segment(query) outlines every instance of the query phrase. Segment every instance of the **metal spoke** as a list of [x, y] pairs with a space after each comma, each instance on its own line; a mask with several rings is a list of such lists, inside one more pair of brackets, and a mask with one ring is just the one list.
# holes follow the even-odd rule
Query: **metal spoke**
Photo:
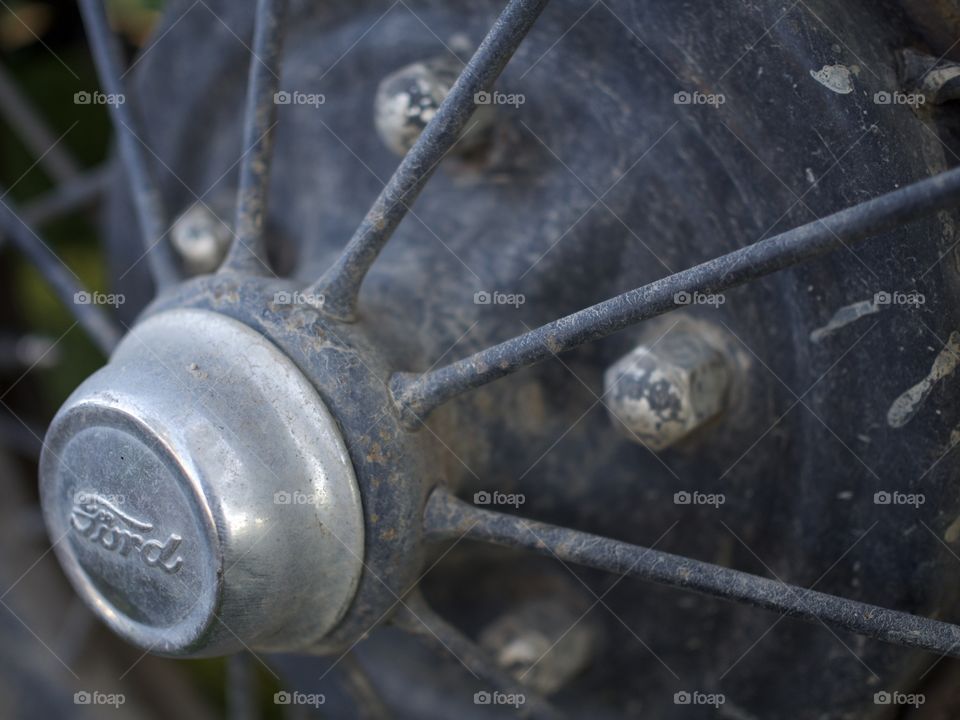
[[[38, 235], [18, 214], [9, 199], [0, 199], [0, 233], [8, 237], [38, 270], [89, 336], [104, 353], [109, 355], [122, 334], [98, 305], [77, 302], [77, 297], [82, 291], [62, 262], [43, 242]], [[0, 198], [4, 194], [0, 188]]]
[[240, 653], [227, 658], [226, 697], [226, 716], [231, 720], [255, 720], [257, 714], [256, 709], [258, 697], [258, 684], [255, 669], [248, 653]]
[[[22, 210], [21, 218], [30, 227], [35, 229], [47, 223], [74, 212], [94, 205], [106, 191], [111, 179], [112, 169], [107, 163], [96, 169], [75, 177], [61, 184], [27, 204]], [[5, 237], [0, 227], [0, 247], [4, 245]]]
[[30, 226], [38, 226], [73, 212], [93, 206], [105, 193], [112, 179], [113, 167], [108, 162], [98, 167], [68, 180], [24, 206], [23, 211], [23, 218]]
[[510, 694], [522, 694], [526, 701], [517, 709], [518, 717], [556, 719], [563, 716], [532, 689], [520, 684], [499, 668], [489, 654], [432, 610], [419, 593], [414, 592], [404, 600], [393, 619], [394, 624], [436, 649], [438, 653], [448, 656], [452, 654], [475, 677], [498, 691]]
[[446, 366], [424, 374], [398, 373], [391, 380], [392, 391], [406, 424], [412, 428], [433, 409], [459, 394], [503, 377], [523, 368], [682, 306], [677, 299], [679, 294], [718, 293], [812, 259], [824, 253], [859, 242], [954, 206], [960, 199], [960, 168], [957, 168], [732, 252], [625, 293], [545, 325]]
[[277, 104], [274, 97], [279, 87], [287, 0], [257, 0], [253, 52], [250, 64], [244, 121], [244, 148], [249, 150], [243, 158], [241, 167], [234, 228], [235, 234], [229, 253], [221, 269], [260, 274], [269, 274], [264, 233], [266, 219], [270, 170], [274, 140], [273, 127], [276, 121]]
[[370, 675], [357, 659], [355, 652], [348, 652], [339, 663], [340, 674], [344, 688], [356, 705], [356, 709], [358, 720], [388, 720], [391, 714], [378, 693], [377, 689]]
[[[112, 169], [108, 163], [66, 181], [36, 199], [29, 202], [22, 210], [22, 219], [31, 227], [36, 228], [50, 221], [95, 204], [105, 192], [111, 179]], [[0, 232], [0, 248], [3, 244], [4, 236]]]
[[475, 109], [475, 94], [490, 89], [549, 0], [511, 0], [487, 35], [414, 145], [404, 158], [350, 240], [340, 257], [309, 290], [307, 294], [324, 297], [323, 310], [333, 317], [346, 321], [354, 320], [360, 287], [366, 274], [438, 164], [456, 143]]
[[28, 101], [22, 94], [13, 78], [0, 65], [0, 113], [33, 154], [38, 158], [38, 162], [53, 179], [61, 183], [66, 182], [78, 174], [79, 168], [76, 162]]
[[919, 648], [960, 658], [960, 627], [942, 622], [830, 595], [724, 567], [630, 544], [592, 534], [477, 508], [456, 498], [445, 490], [437, 489], [430, 497], [425, 512], [425, 530], [429, 539], [439, 540], [463, 537], [501, 546], [527, 549], [585, 566], [779, 612], [788, 616], [810, 621], [820, 621], [830, 626], [899, 645]]
[[118, 141], [120, 155], [129, 179], [143, 241], [153, 277], [159, 287], [169, 286], [178, 280], [179, 274], [169, 241], [164, 240], [167, 224], [159, 190], [151, 177], [140, 139], [145, 136], [138, 128], [131, 106], [126, 97], [121, 76], [123, 57], [119, 41], [111, 31], [103, 0], [78, 0], [92, 52], [103, 90], [108, 95], [123, 100], [108, 103]]

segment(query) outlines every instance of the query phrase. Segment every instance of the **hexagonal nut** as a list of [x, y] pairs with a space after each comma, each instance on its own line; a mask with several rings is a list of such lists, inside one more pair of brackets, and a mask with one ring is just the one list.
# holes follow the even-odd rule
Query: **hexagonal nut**
[[633, 439], [656, 451], [663, 450], [674, 445], [720, 414], [726, 403], [732, 378], [732, 370], [724, 352], [701, 333], [688, 329], [677, 329], [651, 345], [641, 345], [612, 365], [605, 373], [605, 403], [615, 425]]
[[192, 275], [212, 272], [218, 268], [229, 248], [231, 237], [231, 230], [207, 206], [198, 202], [188, 209], [176, 219], [171, 231], [171, 237], [173, 246], [182, 259], [185, 269]]
[[496, 618], [480, 632], [479, 642], [482, 648], [491, 654], [499, 667], [523, 684], [547, 696], [558, 691], [587, 667], [596, 655], [602, 628], [593, 620], [585, 618], [585, 613], [567, 596], [559, 594], [554, 597], [536, 597], [523, 601], [510, 611]]
[[[375, 127], [383, 142], [397, 155], [403, 156], [411, 149], [427, 125], [433, 118], [462, 71], [462, 66], [453, 58], [445, 56], [407, 65], [385, 77], [379, 85], [375, 100]], [[460, 153], [466, 153], [476, 149], [485, 139], [487, 130], [493, 123], [493, 107], [488, 105], [478, 105], [453, 151]]]

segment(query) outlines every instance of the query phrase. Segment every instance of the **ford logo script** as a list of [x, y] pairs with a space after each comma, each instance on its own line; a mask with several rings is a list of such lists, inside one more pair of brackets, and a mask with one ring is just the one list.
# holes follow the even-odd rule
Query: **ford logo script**
[[175, 552], [183, 539], [178, 535], [171, 533], [164, 543], [154, 539], [146, 539], [147, 534], [153, 529], [153, 525], [123, 512], [104, 497], [91, 493], [78, 493], [71, 514], [71, 525], [83, 536], [107, 550], [128, 558], [133, 551], [148, 567], [157, 567], [169, 574], [176, 573], [182, 567], [183, 559], [178, 554], [174, 560]]

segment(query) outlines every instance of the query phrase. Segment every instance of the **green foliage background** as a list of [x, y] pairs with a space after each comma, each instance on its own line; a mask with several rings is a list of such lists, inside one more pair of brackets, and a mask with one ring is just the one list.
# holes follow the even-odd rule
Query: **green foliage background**
[[[93, 168], [110, 159], [112, 131], [105, 106], [76, 106], [72, 98], [77, 91], [97, 89], [98, 81], [73, 3], [53, 4], [22, 1], [5, 3], [0, 12], [0, 61], [53, 134], [84, 169]], [[0, 316], [4, 329], [42, 334], [56, 340], [61, 363], [50, 369], [34, 368], [19, 386], [18, 393], [24, 416], [42, 428], [73, 388], [105, 361], [77, 327], [72, 329], [73, 317], [48, 288], [37, 271], [6, 242], [0, 239], [0, 290], [9, 301]], [[78, 276], [87, 289], [109, 291], [106, 265], [97, 231], [97, 213], [80, 213], [48, 223], [39, 229], [45, 242]], [[55, 186], [10, 126], [0, 119], [0, 185], [10, 194], [5, 198], [22, 208]], [[109, 0], [109, 9], [114, 26], [134, 51], [146, 39], [164, 4], [163, 0]], [[223, 660], [180, 661], [215, 708], [223, 709], [225, 664]], [[278, 689], [273, 678], [258, 665], [262, 717], [280, 717], [271, 695]]]

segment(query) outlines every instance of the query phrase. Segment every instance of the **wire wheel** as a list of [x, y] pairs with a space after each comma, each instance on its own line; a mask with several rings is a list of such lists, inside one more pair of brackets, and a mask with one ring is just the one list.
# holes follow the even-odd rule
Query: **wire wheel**
[[[75, 391], [49, 427], [40, 460], [41, 502], [54, 549], [78, 593], [115, 632], [149, 652], [188, 657], [245, 653], [231, 665], [233, 713], [247, 718], [252, 700], [241, 692], [253, 658], [280, 652], [314, 653], [350, 687], [357, 715], [403, 717], [498, 711], [525, 717], [675, 715], [724, 707], [728, 717], [819, 717], [823, 707], [873, 716], [905, 702], [937, 658], [960, 657], [960, 626], [954, 624], [957, 494], [950, 484], [956, 431], [948, 383], [957, 363], [953, 220], [960, 184], [943, 118], [954, 68], [944, 58], [901, 49], [909, 42], [868, 4], [827, 12], [819, 2], [783, 10], [656, 8], [637, 2], [592, 4], [510, 0], [484, 33], [473, 34], [494, 7], [487, 2], [463, 21], [428, 3], [316, 8], [265, 0], [241, 8], [173, 3], [154, 43], [128, 68], [101, 1], [78, 0], [114, 127], [122, 179], [101, 169], [86, 177], [60, 152], [37, 153], [61, 189], [26, 210], [0, 198], [0, 232], [33, 263], [109, 362]], [[108, 313], [43, 241], [37, 225], [111, 190], [108, 215], [119, 285], [143, 294], [147, 276], [157, 291], [141, 313]], [[397, 630], [450, 661], [460, 678], [439, 677], [449, 697], [411, 698], [387, 679], [376, 639], [365, 663], [361, 643], [375, 629], [388, 638]], [[206, 68], [187, 91], [192, 56], [160, 46], [181, 22], [185, 49], [197, 33], [228, 33], [195, 50]], [[279, 704], [323, 696], [282, 658]], [[51, 143], [2, 75], [0, 89], [34, 148]], [[830, 172], [887, 148], [864, 188]], [[836, 673], [818, 688], [777, 686], [789, 643], [801, 680]], [[677, 33], [717, 22], [717, 43], [700, 46]], [[759, 109], [771, 73], [797, 82]], [[736, 17], [752, 30], [746, 51], [730, 53], [735, 32]], [[377, 31], [384, 45], [367, 60], [352, 48]], [[783, 620], [780, 648], [752, 653]], [[354, 132], [360, 105], [375, 105], [374, 122]], [[315, 27], [331, 27], [322, 53], [308, 43]], [[250, 58], [240, 106], [236, 57]], [[386, 176], [382, 141], [403, 157]], [[772, 133], [801, 108], [810, 112], [778, 137]], [[853, 62], [808, 65], [832, 52]], [[352, 186], [339, 160], [364, 177]], [[787, 181], [770, 166], [796, 166]], [[678, 617], [693, 625], [681, 644]], [[876, 354], [896, 343], [912, 352]]]

